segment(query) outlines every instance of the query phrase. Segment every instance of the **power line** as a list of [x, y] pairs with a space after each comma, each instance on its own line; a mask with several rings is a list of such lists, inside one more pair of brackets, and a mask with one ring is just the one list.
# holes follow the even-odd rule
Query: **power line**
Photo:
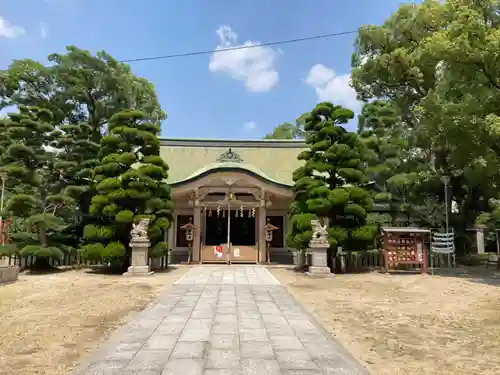
[[181, 57], [186, 57], [231, 51], [240, 50], [261, 47], [288, 44], [319, 39], [323, 39], [331, 37], [353, 34], [358, 32], [358, 30], [351, 30], [342, 32], [332, 33], [300, 38], [284, 40], [253, 45], [245, 45], [226, 48], [213, 50], [199, 51], [176, 54], [165, 55], [159, 56], [145, 57], [141, 58], [119, 60], [119, 62], [124, 63], [166, 59]]

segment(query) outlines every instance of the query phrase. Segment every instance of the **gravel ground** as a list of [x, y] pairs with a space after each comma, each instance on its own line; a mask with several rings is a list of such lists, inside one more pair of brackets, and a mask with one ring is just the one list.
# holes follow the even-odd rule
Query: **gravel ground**
[[458, 272], [452, 276], [435, 276], [415, 274], [395, 275], [372, 273], [349, 275], [336, 275], [330, 279], [313, 279], [290, 270], [277, 268], [270, 271], [325, 327], [334, 336], [375, 375], [479, 375], [499, 374], [500, 366], [500, 281], [490, 270], [486, 276]]
[[27, 273], [20, 274], [18, 282], [0, 286], [0, 374], [19, 375], [44, 374], [48, 375], [71, 374], [72, 368], [113, 331], [130, 319], [134, 312], [142, 310], [160, 293], [164, 291], [187, 271], [187, 267], [180, 267], [164, 273], [156, 273], [153, 277], [141, 278], [125, 277], [118, 275], [105, 275], [85, 270], [69, 270], [52, 274], [34, 275]]

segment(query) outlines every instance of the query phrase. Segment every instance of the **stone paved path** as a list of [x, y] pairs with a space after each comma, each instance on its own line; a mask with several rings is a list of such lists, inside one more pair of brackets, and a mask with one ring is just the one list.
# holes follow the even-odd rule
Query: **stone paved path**
[[161, 296], [151, 308], [138, 314], [136, 318], [116, 333], [114, 338], [94, 356], [91, 361], [74, 374], [80, 375], [130, 375], [134, 374], [149, 375], [309, 375], [352, 375], [369, 374], [338, 343], [328, 337], [328, 335], [263, 266], [195, 266], [186, 273], [165, 295]]

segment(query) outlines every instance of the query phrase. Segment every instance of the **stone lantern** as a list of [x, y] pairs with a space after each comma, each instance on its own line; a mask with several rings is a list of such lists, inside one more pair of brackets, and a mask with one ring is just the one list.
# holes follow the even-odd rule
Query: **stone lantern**
[[132, 251], [131, 256], [131, 264], [128, 268], [127, 272], [124, 273], [124, 276], [148, 276], [153, 274], [150, 268], [148, 260], [148, 253], [150, 245], [150, 242], [148, 234], [148, 230], [150, 219], [148, 218], [142, 218], [138, 223], [134, 223], [130, 232], [131, 239], [130, 242], [130, 246]]
[[268, 218], [265, 226], [264, 227], [265, 232], [266, 248], [266, 263], [270, 263], [270, 253], [269, 249], [272, 241], [273, 239], [273, 233], [274, 231], [279, 229], [279, 228], [270, 223], [270, 219]]
[[185, 231], [185, 237], [188, 242], [188, 248], [189, 246], [188, 255], [188, 264], [191, 263], [192, 255], [193, 243], [194, 235], [194, 231], [196, 227], [192, 222], [192, 218], [189, 218], [189, 222], [186, 224], [180, 227], [180, 229]]
[[329, 244], [328, 237], [327, 225], [322, 225], [321, 220], [311, 220], [311, 224], [313, 235], [309, 245], [309, 250], [312, 255], [312, 263], [309, 267], [308, 275], [326, 277], [331, 275], [330, 269], [327, 263], [327, 251], [330, 246]]

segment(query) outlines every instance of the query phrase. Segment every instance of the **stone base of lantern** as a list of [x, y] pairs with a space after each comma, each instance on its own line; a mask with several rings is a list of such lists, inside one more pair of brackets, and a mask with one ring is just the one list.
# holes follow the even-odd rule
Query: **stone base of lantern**
[[319, 277], [323, 278], [327, 277], [331, 277], [335, 276], [331, 272], [329, 267], [318, 267], [310, 266], [308, 272], [306, 272], [306, 275], [312, 277]]
[[132, 266], [128, 267], [127, 272], [123, 273], [123, 276], [131, 277], [132, 276], [150, 276], [154, 274], [155, 272], [150, 270], [152, 269], [148, 266]]
[[148, 252], [150, 244], [149, 240], [145, 239], [146, 240], [137, 240], [131, 241], [130, 245], [132, 249], [131, 260], [131, 265], [123, 275], [124, 276], [149, 276], [154, 274], [149, 265], [148, 258]]
[[332, 277], [333, 275], [330, 270], [330, 269], [327, 265], [327, 248], [310, 248], [309, 251], [311, 253], [312, 257], [308, 272], [306, 272], [306, 275], [316, 277]]

